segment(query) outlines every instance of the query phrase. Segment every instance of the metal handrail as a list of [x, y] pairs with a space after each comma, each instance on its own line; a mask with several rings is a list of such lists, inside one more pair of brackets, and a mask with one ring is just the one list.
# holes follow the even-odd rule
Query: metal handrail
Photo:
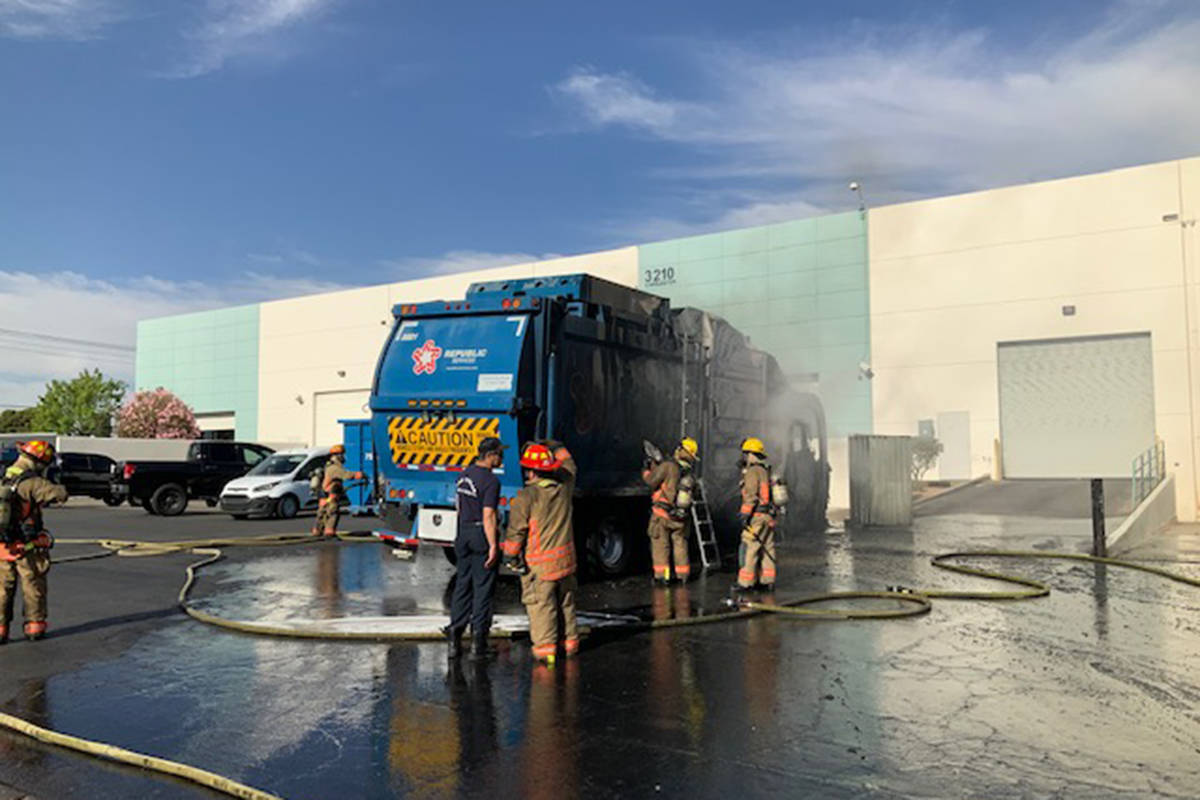
[[1132, 504], [1135, 509], [1162, 481], [1165, 477], [1165, 446], [1162, 440], [1156, 440], [1154, 445], [1134, 458], [1132, 464]]

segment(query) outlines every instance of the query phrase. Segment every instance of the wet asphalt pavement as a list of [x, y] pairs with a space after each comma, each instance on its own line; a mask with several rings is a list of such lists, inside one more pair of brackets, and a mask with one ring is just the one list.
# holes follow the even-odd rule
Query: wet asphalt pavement
[[[1194, 797], [1200, 794], [1200, 590], [1111, 567], [1015, 561], [1006, 568], [1052, 584], [1050, 598], [1016, 603], [937, 601], [927, 616], [897, 621], [811, 622], [765, 617], [589, 640], [580, 658], [551, 669], [533, 665], [524, 642], [501, 642], [491, 665], [447, 669], [443, 644], [329, 643], [252, 637], [205, 626], [175, 611], [174, 600], [191, 555], [110, 559], [56, 565], [51, 575], [52, 638], [0, 647], [0, 709], [55, 729], [194, 764], [289, 798], [491, 797], [616, 798], [645, 797]], [[325, 543], [267, 550], [229, 550], [227, 559], [203, 572], [194, 597], [200, 608], [238, 619], [295, 619], [437, 611], [445, 602], [450, 568], [434, 548], [405, 563], [378, 545]], [[786, 541], [781, 548], [779, 601], [830, 590], [988, 585], [929, 567], [929, 557], [943, 550], [998, 547], [1085, 552], [1091, 539], [1088, 520], [962, 513], [919, 517], [912, 531], [835, 532]], [[201, 798], [221, 795], [0, 734], [0, 782], [48, 798]], [[302, 531], [311, 521], [238, 522], [206, 511], [167, 521], [136, 510], [78, 506], [49, 512], [56, 535], [170, 539]], [[583, 585], [580, 608], [657, 618], [720, 610], [732, 576], [726, 572], [668, 590], [652, 588], [644, 577]], [[1142, 544], [1139, 557], [1184, 559], [1177, 569], [1200, 576], [1195, 544], [1165, 548]], [[504, 581], [499, 594], [500, 611], [520, 611], [514, 586]], [[84, 548], [61, 546], [59, 557], [83, 553]]]

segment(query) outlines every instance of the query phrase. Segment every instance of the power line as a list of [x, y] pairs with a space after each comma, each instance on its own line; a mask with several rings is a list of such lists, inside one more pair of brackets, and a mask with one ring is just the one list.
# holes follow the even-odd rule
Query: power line
[[0, 335], [19, 337], [36, 340], [40, 342], [45, 341], [61, 342], [76, 345], [127, 352], [135, 352], [135, 348], [127, 345], [65, 337], [51, 335], [4, 328], [0, 328]]
[[128, 363], [134, 360], [134, 354], [78, 351], [78, 350], [38, 348], [21, 344], [9, 344], [0, 342], [0, 355], [8, 351], [17, 351], [52, 357], [67, 358], [71, 357], [78, 358], [103, 360], [118, 363]]

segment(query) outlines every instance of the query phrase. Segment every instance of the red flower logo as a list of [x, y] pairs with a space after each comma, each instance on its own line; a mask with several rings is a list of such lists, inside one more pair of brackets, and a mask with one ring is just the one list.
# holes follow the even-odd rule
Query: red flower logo
[[435, 344], [434, 340], [430, 339], [425, 341], [423, 345], [412, 352], [413, 363], [413, 371], [415, 375], [428, 374], [433, 374], [436, 370], [437, 359], [442, 355], [443, 350]]

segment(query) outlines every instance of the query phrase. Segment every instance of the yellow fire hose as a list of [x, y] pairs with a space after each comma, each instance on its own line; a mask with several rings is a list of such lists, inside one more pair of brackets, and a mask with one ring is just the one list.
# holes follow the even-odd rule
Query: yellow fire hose
[[[809, 596], [781, 604], [756, 601], [741, 602], [729, 611], [698, 617], [624, 623], [613, 628], [656, 629], [706, 624], [769, 613], [810, 620], [896, 619], [929, 613], [932, 599], [965, 600], [1022, 600], [1048, 596], [1051, 590], [1044, 583], [1023, 577], [951, 563], [956, 560], [987, 558], [1070, 560], [1136, 570], [1199, 588], [1200, 579], [1145, 564], [1113, 558], [1061, 552], [992, 550], [944, 553], [931, 558], [932, 566], [955, 573], [1018, 585], [1025, 588], [1007, 591], [921, 590], [898, 589], [880, 592], [833, 592]], [[221, 559], [221, 547], [278, 546], [318, 542], [324, 540], [307, 534], [162, 542], [83, 539], [59, 539], [62, 544], [97, 545], [105, 549], [104, 553], [59, 559], [58, 563], [116, 555], [128, 557], [165, 555], [188, 552], [207, 557], [187, 567], [187, 578], [178, 596], [179, 605], [189, 616], [204, 623], [248, 633], [296, 638], [387, 641], [441, 640], [440, 633], [381, 633], [348, 631], [307, 631], [224, 619], [193, 608], [187, 600], [199, 570]], [[0, 712], [0, 725], [46, 743], [182, 778], [239, 798], [250, 800], [277, 800], [281, 798], [198, 768], [45, 729]], [[879, 609], [806, 608], [833, 601], [864, 600], [897, 601], [903, 606]], [[370, 536], [338, 535], [342, 541], [375, 542]]]
[[106, 744], [60, 733], [34, 725], [11, 715], [0, 713], [0, 725], [40, 741], [106, 759], [185, 779], [243, 800], [284, 800], [278, 796], [254, 788], [202, 769]]

